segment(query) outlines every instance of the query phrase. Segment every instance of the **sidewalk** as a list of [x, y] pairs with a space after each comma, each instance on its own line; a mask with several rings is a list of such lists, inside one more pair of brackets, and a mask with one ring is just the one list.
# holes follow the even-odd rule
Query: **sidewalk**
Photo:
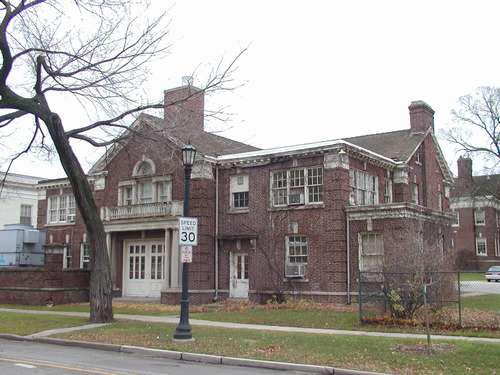
[[[294, 327], [279, 326], [252, 324], [248, 324], [190, 319], [190, 325], [195, 326], [255, 330], [267, 331], [290, 332], [313, 334], [340, 335], [355, 336], [378, 337], [393, 338], [416, 339], [425, 339], [428, 337], [424, 334], [398, 333], [347, 330], [325, 329]], [[150, 316], [140, 315], [114, 314], [116, 320], [130, 320], [146, 322], [163, 323], [177, 324], [180, 319], [176, 316]], [[42, 311], [0, 308], [0, 312], [13, 312], [23, 314], [48, 315], [52, 315], [76, 317], [88, 317], [89, 313], [74, 312]], [[500, 338], [490, 338], [438, 335], [433, 334], [432, 339], [437, 340], [461, 341], [500, 344]]]

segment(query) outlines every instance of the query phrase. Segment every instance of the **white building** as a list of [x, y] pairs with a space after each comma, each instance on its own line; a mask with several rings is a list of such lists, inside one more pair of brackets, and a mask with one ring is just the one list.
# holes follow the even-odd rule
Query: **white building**
[[5, 179], [5, 172], [0, 172], [0, 229], [3, 229], [5, 224], [13, 224], [20, 223], [33, 225], [35, 228], [37, 224], [37, 216], [38, 194], [36, 187], [38, 181], [44, 178], [9, 173]]

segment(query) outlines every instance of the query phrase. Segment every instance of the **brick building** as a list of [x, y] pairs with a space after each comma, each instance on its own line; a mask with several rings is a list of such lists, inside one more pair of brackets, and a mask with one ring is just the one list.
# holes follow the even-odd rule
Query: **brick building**
[[[180, 295], [181, 265], [179, 257], [177, 218], [182, 214], [183, 172], [180, 150], [188, 141], [199, 150], [192, 174], [191, 215], [199, 219], [199, 245], [194, 248], [193, 262], [190, 268], [190, 296], [194, 303], [211, 301], [215, 298], [235, 297], [261, 301], [275, 296], [292, 295], [324, 301], [346, 301], [355, 292], [358, 270], [402, 269], [415, 264], [414, 254], [432, 254], [432, 262], [451, 259], [449, 196], [452, 177], [434, 136], [433, 110], [424, 102], [412, 102], [410, 106], [410, 128], [392, 132], [263, 150], [206, 132], [203, 126], [204, 100], [202, 92], [190, 85], [165, 91], [164, 119], [142, 114], [132, 126], [136, 130], [125, 144], [118, 145], [100, 159], [88, 173], [105, 227], [112, 266], [113, 287], [117, 295], [161, 297], [163, 303], [178, 302]], [[51, 180], [40, 183], [39, 227], [47, 230], [48, 246], [63, 252], [63, 268], [87, 268], [89, 254], [85, 231], [66, 180]]]
[[477, 176], [472, 176], [472, 159], [460, 157], [458, 161], [458, 176], [455, 180], [450, 202], [453, 213], [453, 220], [452, 224], [454, 247], [457, 254], [458, 265], [461, 269], [472, 270], [485, 270], [494, 265], [500, 265], [500, 174]]

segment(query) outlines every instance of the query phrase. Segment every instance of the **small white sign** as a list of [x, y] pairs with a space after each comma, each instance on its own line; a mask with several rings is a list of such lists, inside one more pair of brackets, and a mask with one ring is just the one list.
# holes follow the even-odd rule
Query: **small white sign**
[[179, 217], [179, 245], [183, 245], [196, 246], [198, 245], [198, 222], [197, 218], [185, 217]]
[[181, 246], [181, 263], [192, 263], [192, 246]]

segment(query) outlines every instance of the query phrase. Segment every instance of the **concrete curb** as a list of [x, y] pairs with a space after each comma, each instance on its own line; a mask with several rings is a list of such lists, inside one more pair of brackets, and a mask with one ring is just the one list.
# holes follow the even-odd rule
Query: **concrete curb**
[[21, 336], [10, 334], [0, 334], [0, 339], [4, 339], [16, 341], [26, 341], [57, 345], [69, 346], [101, 350], [134, 354], [139, 354], [156, 357], [193, 362], [258, 368], [278, 370], [283, 370], [335, 375], [391, 375], [389, 374], [335, 368], [333, 367], [270, 361], [220, 356], [204, 354], [174, 351], [141, 347], [134, 346], [82, 341], [43, 337]]

